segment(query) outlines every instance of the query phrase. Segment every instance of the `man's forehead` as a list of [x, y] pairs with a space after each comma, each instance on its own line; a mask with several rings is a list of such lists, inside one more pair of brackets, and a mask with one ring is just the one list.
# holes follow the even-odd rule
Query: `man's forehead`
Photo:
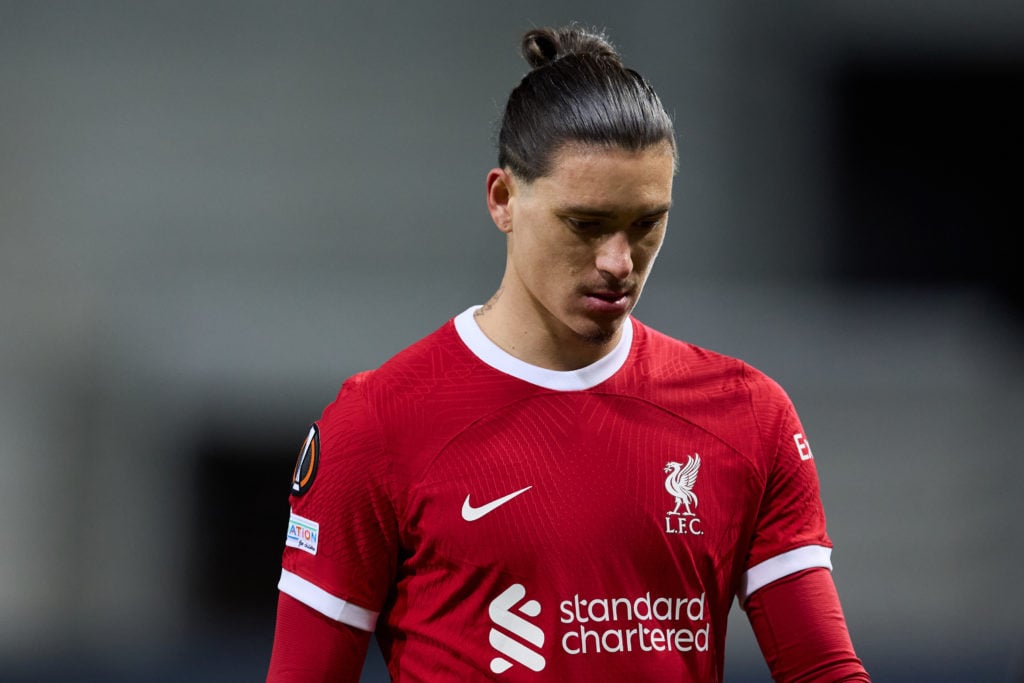
[[559, 152], [549, 173], [534, 181], [535, 188], [553, 204], [568, 212], [584, 213], [596, 216], [617, 214], [625, 211], [646, 214], [662, 213], [670, 209], [674, 162], [671, 148], [667, 146], [663, 148], [650, 148], [638, 151], [592, 146], [564, 149]]

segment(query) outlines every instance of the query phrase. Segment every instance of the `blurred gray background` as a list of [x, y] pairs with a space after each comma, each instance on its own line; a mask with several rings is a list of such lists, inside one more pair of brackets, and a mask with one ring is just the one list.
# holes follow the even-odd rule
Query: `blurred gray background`
[[[1024, 676], [1024, 618], [1020, 615], [1023, 367], [1021, 278], [1009, 231], [1019, 231], [1024, 77], [1024, 3], [957, 0], [929, 2], [523, 2], [516, 3], [0, 2], [0, 673], [4, 681], [249, 681], [262, 679], [269, 656], [291, 468], [307, 427], [349, 374], [371, 367], [494, 291], [503, 265], [503, 240], [484, 210], [484, 175], [494, 162], [493, 134], [503, 101], [526, 69], [516, 50], [524, 29], [574, 20], [607, 28], [628, 63], [652, 80], [677, 124], [682, 152], [670, 233], [637, 316], [668, 333], [747, 360], [777, 378], [790, 392], [812, 439], [834, 542], [835, 574], [855, 643], [876, 680], [1020, 681]], [[741, 612], [730, 623], [727, 681], [769, 679]], [[383, 681], [378, 658], [370, 660], [364, 679]]]

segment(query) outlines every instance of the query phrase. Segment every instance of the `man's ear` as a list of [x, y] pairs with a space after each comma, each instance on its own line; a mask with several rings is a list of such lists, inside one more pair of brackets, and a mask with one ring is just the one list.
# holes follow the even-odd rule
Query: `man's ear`
[[493, 221], [502, 232], [509, 233], [512, 228], [511, 201], [515, 191], [515, 180], [512, 175], [502, 168], [494, 168], [488, 173], [486, 181], [487, 195], [487, 205]]

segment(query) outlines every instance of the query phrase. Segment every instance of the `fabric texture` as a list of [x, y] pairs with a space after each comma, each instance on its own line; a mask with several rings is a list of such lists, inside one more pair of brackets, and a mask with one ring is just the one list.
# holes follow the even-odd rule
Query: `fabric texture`
[[779, 683], [828, 683], [844, 681], [871, 681], [854, 650], [831, 574], [826, 570], [818, 568], [805, 570], [773, 582], [751, 596], [745, 607], [757, 640], [775, 681]]
[[292, 515], [310, 539], [284, 548], [285, 591], [335, 619], [362, 629], [374, 628], [393, 676], [402, 681], [473, 680], [721, 680], [727, 617], [733, 599], [752, 584], [756, 596], [784, 576], [831, 564], [815, 464], [804, 430], [788, 397], [773, 380], [744, 363], [662, 335], [635, 320], [615, 366], [560, 373], [501, 362], [500, 351], [483, 336], [464, 333], [474, 323], [471, 309], [376, 370], [351, 377], [318, 422], [320, 461], [307, 491], [291, 498]]

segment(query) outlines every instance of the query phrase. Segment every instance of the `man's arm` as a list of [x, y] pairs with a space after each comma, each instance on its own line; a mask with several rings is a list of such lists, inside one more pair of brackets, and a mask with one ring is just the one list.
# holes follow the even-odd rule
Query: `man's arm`
[[870, 678], [854, 651], [840, 603], [830, 572], [822, 567], [802, 571], [777, 580], [754, 592], [747, 601], [745, 609], [759, 645], [776, 683], [798, 683], [850, 681], [869, 682]]
[[371, 633], [328, 618], [282, 591], [279, 596], [274, 644], [266, 683], [358, 683], [371, 637]]

